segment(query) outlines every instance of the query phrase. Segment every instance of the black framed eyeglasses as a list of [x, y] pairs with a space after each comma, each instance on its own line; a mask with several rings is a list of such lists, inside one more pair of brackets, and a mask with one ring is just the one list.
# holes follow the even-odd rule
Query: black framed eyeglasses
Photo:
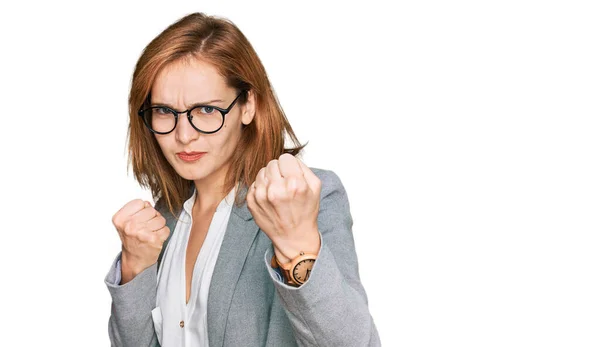
[[210, 105], [197, 105], [190, 109], [180, 112], [166, 106], [154, 106], [139, 110], [138, 114], [143, 120], [147, 128], [154, 133], [159, 134], [167, 134], [173, 131], [176, 127], [180, 113], [181, 114], [187, 113], [187, 118], [194, 129], [205, 134], [211, 134], [220, 130], [224, 124], [225, 118], [241, 95], [246, 91], [242, 90], [233, 101], [226, 109]]

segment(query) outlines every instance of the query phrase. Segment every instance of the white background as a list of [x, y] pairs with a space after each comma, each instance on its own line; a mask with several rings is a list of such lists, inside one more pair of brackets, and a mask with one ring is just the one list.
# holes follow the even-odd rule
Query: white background
[[107, 327], [111, 300], [103, 280], [121, 244], [110, 218], [125, 203], [136, 198], [151, 199], [150, 193], [141, 189], [126, 169], [127, 94], [134, 66], [144, 46], [170, 24], [190, 12], [201, 11], [229, 18], [244, 32], [260, 56], [285, 111], [302, 144], [309, 141], [304, 160], [309, 166], [332, 170], [339, 175], [349, 195], [361, 277], [368, 294], [369, 305], [384, 346], [598, 346], [600, 342], [599, 214], [600, 200], [600, 97], [600, 14], [593, 1], [440, 1], [335, 3], [315, 2], [132, 1], [106, 2], [28, 1], [2, 4], [0, 71], [1, 133], [2, 303], [1, 346], [109, 346]]

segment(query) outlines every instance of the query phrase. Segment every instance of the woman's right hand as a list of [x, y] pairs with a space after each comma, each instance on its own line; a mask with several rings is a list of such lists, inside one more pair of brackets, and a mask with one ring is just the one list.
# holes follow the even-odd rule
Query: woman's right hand
[[160, 253], [164, 242], [168, 237], [170, 232], [166, 224], [166, 219], [156, 210], [152, 206], [149, 202], [139, 199], [135, 199], [124, 205], [112, 218], [112, 222], [118, 232], [122, 242], [121, 265], [122, 275], [121, 286], [131, 280], [138, 274], [155, 263], [158, 259]]

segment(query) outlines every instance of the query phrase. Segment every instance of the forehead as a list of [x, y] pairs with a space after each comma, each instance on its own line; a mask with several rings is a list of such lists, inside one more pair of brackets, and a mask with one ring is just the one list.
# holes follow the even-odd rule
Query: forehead
[[170, 63], [160, 70], [152, 86], [152, 102], [161, 101], [175, 104], [180, 102], [189, 103], [217, 98], [227, 91], [228, 88], [224, 78], [219, 73], [215, 66], [205, 61], [194, 58], [186, 58]]

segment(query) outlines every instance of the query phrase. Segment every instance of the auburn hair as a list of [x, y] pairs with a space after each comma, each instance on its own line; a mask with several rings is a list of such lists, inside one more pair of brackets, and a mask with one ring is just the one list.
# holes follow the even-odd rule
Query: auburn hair
[[[253, 47], [236, 25], [226, 18], [198, 13], [193, 13], [183, 17], [165, 29], [146, 46], [137, 62], [134, 70], [128, 102], [129, 109], [128, 146], [128, 167], [131, 166], [135, 178], [142, 187], [150, 189], [155, 203], [165, 205], [174, 217], [190, 194], [193, 187], [193, 181], [181, 178], [165, 158], [153, 133], [146, 128], [138, 112], [141, 108], [149, 106], [151, 88], [160, 70], [169, 64], [181, 59], [198, 58], [212, 64], [224, 78], [228, 86], [240, 91], [245, 91], [238, 101], [241, 106], [247, 102], [248, 90], [252, 90], [255, 98], [255, 116], [251, 123], [243, 126], [241, 138], [230, 160], [230, 165], [225, 178], [224, 191], [229, 191], [238, 184], [235, 204], [239, 207], [245, 199], [244, 189], [238, 189], [244, 186], [249, 187], [254, 181], [259, 170], [284, 153], [298, 155], [308, 143], [301, 145], [290, 125], [271, 85], [264, 67]], [[295, 147], [285, 149], [286, 133]]]

